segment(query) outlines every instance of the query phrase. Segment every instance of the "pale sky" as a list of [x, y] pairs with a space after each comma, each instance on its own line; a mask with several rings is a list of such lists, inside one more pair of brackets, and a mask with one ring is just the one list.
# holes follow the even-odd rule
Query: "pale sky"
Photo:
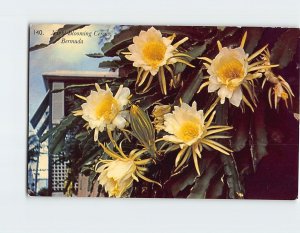
[[[54, 44], [42, 49], [37, 50], [29, 53], [29, 118], [31, 118], [40, 104], [46, 92], [43, 81], [42, 74], [46, 72], [61, 70], [69, 70], [100, 71], [98, 66], [102, 59], [88, 57], [84, 54], [93, 53], [97, 53], [101, 52], [101, 48], [105, 40], [108, 41], [112, 39], [116, 28], [114, 25], [91, 25], [75, 31], [74, 32], [82, 33], [85, 35], [67, 35], [63, 37], [66, 40], [82, 39], [83, 44], [62, 43], [62, 38]], [[42, 43], [48, 43], [52, 33], [63, 26], [62, 24], [35, 24], [30, 26], [30, 46], [36, 45]], [[104, 36], [100, 39], [99, 33]], [[42, 31], [43, 35], [40, 35], [40, 30]]]

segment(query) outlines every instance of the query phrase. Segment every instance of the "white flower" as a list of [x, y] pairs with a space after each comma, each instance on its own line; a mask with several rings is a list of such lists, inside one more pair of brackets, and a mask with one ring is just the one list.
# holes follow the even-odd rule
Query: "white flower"
[[[139, 158], [148, 151], [144, 149], [134, 149], [127, 155], [123, 152], [122, 147], [117, 145], [114, 139], [112, 142], [115, 146], [119, 153], [117, 153], [100, 143], [99, 144], [103, 149], [106, 154], [112, 158], [111, 160], [101, 160], [95, 165], [96, 172], [100, 174], [98, 178], [99, 184], [104, 187], [109, 196], [122, 197], [125, 191], [129, 189], [132, 185], [134, 180], [138, 183], [140, 178], [148, 182], [154, 183], [161, 186], [159, 183], [144, 176], [144, 173], [148, 171], [147, 165], [148, 165], [152, 162], [152, 158], [147, 158], [143, 159]], [[99, 167], [97, 165], [101, 163], [104, 164]]]
[[133, 44], [128, 47], [130, 55], [126, 55], [127, 60], [133, 61], [133, 66], [137, 67], [141, 67], [145, 70], [150, 72], [154, 77], [158, 72], [160, 67], [166, 64], [169, 58], [168, 64], [171, 64], [177, 61], [174, 59], [170, 59], [173, 55], [173, 53], [176, 49], [172, 44], [171, 46], [172, 39], [170, 38], [163, 37], [160, 31], [155, 29], [156, 28], [152, 27], [146, 31], [141, 31], [139, 35], [133, 38]]
[[185, 103], [182, 103], [181, 107], [175, 106], [173, 112], [168, 114], [164, 115], [164, 130], [170, 134], [163, 137], [163, 138], [175, 143], [179, 143], [183, 145], [187, 145], [189, 146], [196, 142], [200, 138], [203, 133], [204, 125], [204, 118], [202, 110], [197, 111], [196, 106], [196, 102], [193, 102], [192, 107]]
[[218, 94], [221, 99], [222, 105], [225, 101], [225, 97], [229, 99], [230, 103], [236, 106], [239, 106], [243, 96], [241, 86], [244, 80], [247, 75], [247, 70], [248, 64], [247, 59], [248, 55], [244, 51], [242, 48], [228, 49], [230, 48], [223, 47], [220, 51], [218, 55], [213, 59], [211, 64], [208, 69], [208, 72], [210, 75], [208, 88], [208, 92], [214, 92], [218, 90]]
[[[143, 92], [147, 91], [151, 88], [151, 84], [154, 78], [154, 76], [158, 75], [158, 79], [160, 86], [161, 91], [165, 96], [167, 93], [167, 86], [176, 86], [173, 79], [175, 79], [173, 67], [169, 66], [178, 62], [182, 63], [188, 66], [193, 67], [186, 58], [192, 59], [192, 57], [185, 53], [182, 53], [177, 50], [177, 47], [189, 39], [186, 37], [173, 44], [171, 44], [175, 38], [175, 34], [169, 37], [163, 37], [160, 31], [155, 29], [156, 28], [152, 27], [146, 31], [141, 31], [138, 36], [133, 37], [133, 43], [128, 48], [129, 52], [122, 52], [128, 60], [133, 61], [133, 66], [137, 68], [137, 73], [136, 87], [140, 87], [144, 84]], [[168, 85], [165, 71], [167, 70], [171, 77], [172, 83]]]
[[110, 196], [121, 197], [124, 192], [132, 185], [134, 177], [135, 177], [134, 174], [136, 170], [136, 166], [132, 160], [123, 161], [119, 160], [110, 160], [112, 161], [101, 166], [97, 169], [97, 172], [100, 173], [98, 180], [100, 185], [102, 185], [105, 189], [105, 190], [109, 195]]
[[[171, 135], [164, 135], [162, 139], [163, 140], [172, 144], [165, 151], [180, 149], [176, 157], [175, 164], [175, 171], [182, 167], [187, 160], [192, 156], [194, 161], [195, 169], [199, 175], [200, 171], [198, 163], [198, 158], [201, 158], [202, 147], [214, 149], [224, 154], [229, 155], [230, 149], [215, 141], [212, 139], [229, 138], [225, 135], [215, 135], [215, 134], [232, 129], [232, 127], [219, 125], [215, 125], [211, 126], [215, 113], [215, 110], [211, 115], [210, 114], [215, 106], [215, 103], [204, 115], [203, 110], [197, 110], [196, 102], [193, 102], [192, 107], [185, 103], [182, 103], [181, 107], [175, 106], [173, 112], [169, 113], [164, 116], [164, 130]], [[207, 121], [208, 115], [209, 119]]]
[[[266, 49], [267, 45], [249, 56], [245, 52], [243, 48], [247, 37], [247, 32], [245, 32], [239, 47], [235, 48], [222, 47], [221, 41], [217, 41], [219, 52], [213, 60], [206, 57], [200, 57], [199, 59], [206, 61], [205, 65], [209, 76], [209, 80], [203, 83], [198, 90], [199, 93], [205, 86], [208, 86], [208, 92], [213, 92], [218, 91], [218, 95], [220, 99], [221, 104], [224, 104], [226, 98], [228, 98], [230, 103], [238, 108], [242, 102], [254, 111], [252, 104], [256, 105], [256, 99], [255, 86], [253, 80], [262, 77], [263, 70], [278, 66], [278, 65], [265, 64], [264, 60], [260, 60], [253, 62], [252, 61]], [[243, 92], [242, 87], [250, 98], [251, 102], [246, 98]]]
[[106, 90], [101, 89], [99, 85], [96, 82], [95, 86], [97, 91], [91, 91], [91, 93], [88, 97], [84, 97], [76, 95], [87, 102], [81, 105], [82, 110], [74, 111], [74, 115], [82, 115], [82, 118], [87, 121], [88, 127], [95, 130], [94, 135], [94, 141], [98, 141], [98, 133], [102, 132], [106, 129], [111, 131], [116, 128], [123, 129], [127, 123], [126, 119], [129, 111], [123, 109], [128, 103], [128, 99], [130, 95], [130, 91], [128, 87], [123, 88], [123, 85], [120, 86], [117, 92], [114, 97], [109, 87], [106, 84]]

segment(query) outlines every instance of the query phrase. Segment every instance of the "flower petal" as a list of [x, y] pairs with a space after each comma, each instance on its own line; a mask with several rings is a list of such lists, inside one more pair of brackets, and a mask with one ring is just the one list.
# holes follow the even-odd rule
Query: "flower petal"
[[228, 89], [224, 84], [223, 87], [222, 85], [218, 92], [218, 95], [221, 99], [221, 104], [224, 104], [225, 100], [225, 98], [231, 98], [231, 97], [233, 93], [232, 91]]
[[124, 117], [120, 116], [122, 115], [120, 114], [116, 116], [113, 121], [112, 124], [116, 126], [117, 128], [122, 129], [125, 127], [127, 122]]
[[118, 90], [115, 96], [115, 97], [117, 100], [122, 110], [124, 108], [122, 107], [128, 104], [128, 97], [130, 96], [130, 92], [129, 88], [125, 87], [124, 89], [123, 85], [121, 85]]
[[211, 76], [209, 79], [208, 91], [209, 93], [214, 92], [220, 88], [221, 86], [221, 85], [217, 80], [215, 76]]
[[241, 87], [239, 87], [233, 92], [232, 96], [229, 101], [230, 101], [230, 103], [237, 107], [239, 107], [240, 103], [242, 99], [243, 94], [242, 91]]

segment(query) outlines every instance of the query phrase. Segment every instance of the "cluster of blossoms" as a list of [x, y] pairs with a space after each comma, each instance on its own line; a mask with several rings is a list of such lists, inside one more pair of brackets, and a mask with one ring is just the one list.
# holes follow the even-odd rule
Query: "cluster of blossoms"
[[[281, 76], [275, 76], [270, 68], [278, 66], [270, 64], [270, 56], [266, 46], [249, 56], [243, 49], [248, 34], [245, 33], [238, 48], [232, 48], [222, 47], [221, 42], [217, 43], [219, 51], [215, 58], [202, 57], [198, 58], [203, 60], [208, 74], [207, 80], [201, 85], [198, 92], [208, 87], [208, 93], [217, 92], [218, 97], [206, 112], [197, 108], [197, 103], [182, 103], [178, 106], [157, 104], [154, 108], [152, 113], [155, 130], [163, 136], [155, 141], [164, 141], [159, 152], [166, 154], [171, 151], [178, 151], [175, 161], [175, 172], [192, 158], [196, 171], [200, 175], [199, 161], [203, 150], [215, 150], [228, 156], [233, 151], [215, 140], [231, 137], [226, 132], [232, 129], [232, 126], [214, 124], [215, 108], [218, 103], [224, 104], [227, 98], [232, 105], [243, 108], [246, 104], [253, 112], [257, 99], [254, 80], [265, 76], [264, 82], [268, 81], [275, 86], [269, 92], [269, 96], [275, 95], [275, 109], [280, 98], [286, 100], [292, 98], [293, 94], [291, 89]], [[136, 148], [131, 150], [128, 155], [124, 153], [122, 146], [117, 144], [111, 133], [117, 128], [125, 133], [126, 129], [130, 124], [129, 111], [131, 93], [128, 87], [120, 86], [115, 95], [106, 84], [106, 90], [102, 89], [95, 83], [96, 91], [92, 91], [88, 97], [76, 95], [86, 102], [81, 105], [81, 110], [74, 111], [74, 115], [82, 117], [86, 122], [86, 128], [94, 130], [94, 140], [111, 159], [106, 160], [102, 159], [95, 165], [95, 171], [100, 174], [98, 180], [100, 185], [104, 187], [109, 196], [121, 197], [132, 186], [134, 181], [139, 182], [140, 179], [160, 185], [159, 183], [146, 177], [149, 165], [154, 162], [155, 158], [151, 157], [146, 148]], [[129, 52], [124, 52], [126, 58], [133, 62], [133, 66], [137, 68], [136, 88], [144, 85], [143, 92], [147, 91], [151, 86], [153, 80], [157, 75], [162, 94], [167, 94], [168, 87], [172, 88], [172, 79], [167, 86], [166, 71], [173, 73], [171, 66], [178, 62], [193, 67], [185, 58], [190, 56], [179, 51], [178, 47], [189, 38], [185, 38], [173, 44], [172, 43], [176, 36], [163, 37], [161, 32], [152, 27], [147, 31], [141, 31], [139, 35], [133, 38], [133, 44], [128, 47]], [[114, 148], [117, 152], [98, 141], [98, 134], [106, 131]]]

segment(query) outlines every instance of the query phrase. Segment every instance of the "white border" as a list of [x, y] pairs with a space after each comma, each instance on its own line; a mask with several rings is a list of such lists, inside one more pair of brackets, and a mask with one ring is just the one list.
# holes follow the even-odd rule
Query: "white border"
[[123, 232], [138, 233], [169, 232], [200, 232], [211, 233], [220, 232], [225, 233], [244, 232], [284, 233], [300, 232], [300, 206], [299, 201], [243, 201], [209, 200], [129, 199], [125, 200], [93, 199], [83, 198], [79, 200], [75, 199], [51, 198], [26, 198], [25, 189], [26, 152], [27, 96], [27, 53], [28, 23], [76, 23], [129, 24], [195, 25], [272, 26], [299, 27], [300, 19], [299, 1], [286, 0], [278, 1], [262, 1], [256, 0], [240, 1], [196, 1], [132, 0], [113, 0], [101, 1], [97, 0], [85, 1], [81, 0], [63, 1], [54, 0], [48, 1], [22, 1], [10, 0], [2, 2], [0, 10], [0, 29], [1, 83], [0, 87], [1, 107], [0, 120], [1, 124], [0, 139], [1, 144], [0, 161], [0, 233], [13, 232], [19, 233], [52, 232]]

